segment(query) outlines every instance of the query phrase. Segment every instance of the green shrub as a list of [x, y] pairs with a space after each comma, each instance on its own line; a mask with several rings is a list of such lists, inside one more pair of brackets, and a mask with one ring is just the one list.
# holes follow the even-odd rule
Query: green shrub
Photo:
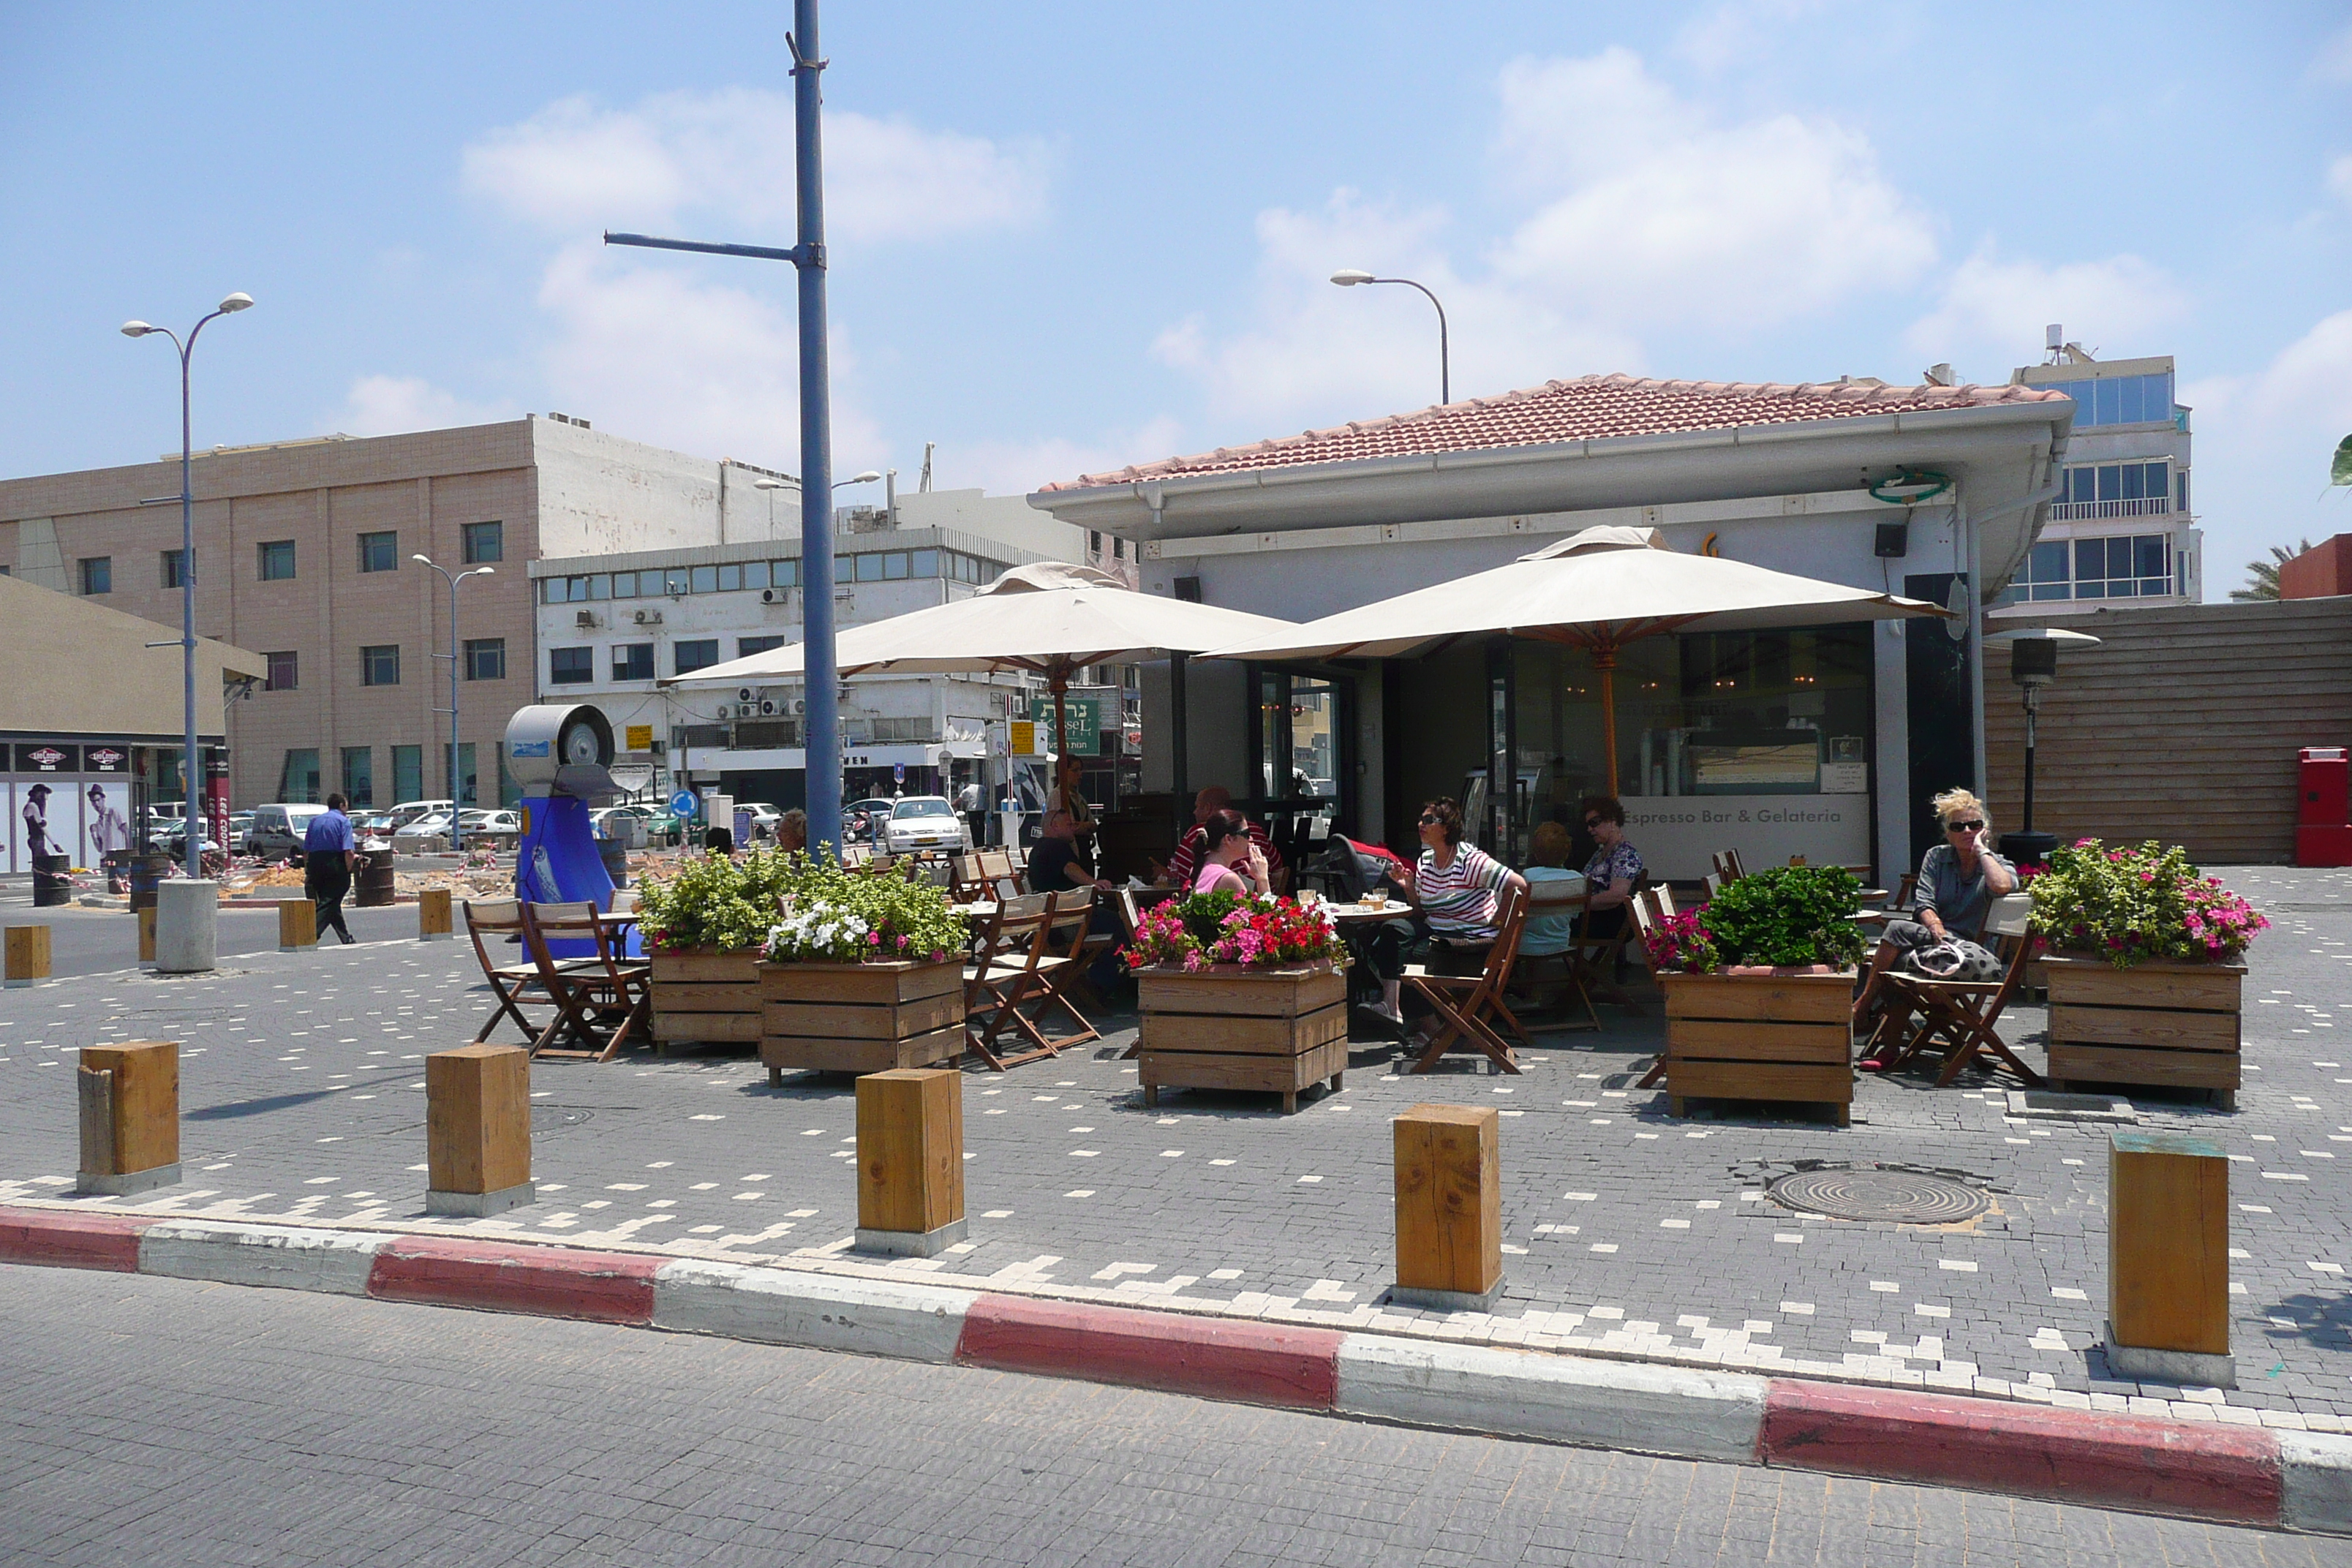
[[1705, 927], [1727, 965], [1805, 966], [1818, 963], [1843, 967], [1857, 963], [1867, 944], [1861, 928], [1850, 918], [1859, 910], [1861, 884], [1850, 872], [1837, 867], [1792, 867], [1764, 869], [1727, 883], [1704, 910]]
[[736, 859], [717, 854], [689, 858], [670, 876], [646, 878], [639, 887], [638, 922], [651, 952], [702, 949], [738, 952], [761, 946], [777, 920], [778, 900], [793, 882], [796, 854], [757, 848]]

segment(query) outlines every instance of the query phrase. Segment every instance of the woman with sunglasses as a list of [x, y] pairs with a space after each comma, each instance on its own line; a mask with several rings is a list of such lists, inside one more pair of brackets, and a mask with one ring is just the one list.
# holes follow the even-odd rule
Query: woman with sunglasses
[[[1412, 918], [1386, 921], [1362, 934], [1361, 952], [1382, 988], [1382, 1004], [1373, 1011], [1402, 1033], [1410, 1027], [1402, 1010], [1402, 978], [1407, 963], [1423, 962], [1440, 973], [1475, 973], [1484, 961], [1484, 948], [1496, 941], [1498, 901], [1506, 888], [1526, 888], [1525, 879], [1464, 839], [1464, 821], [1457, 801], [1445, 796], [1425, 803], [1416, 823], [1423, 848], [1414, 867], [1399, 867], [1394, 878], [1412, 912]], [[1431, 1026], [1424, 1019], [1415, 1032], [1425, 1037]]]
[[1883, 973], [1911, 953], [1953, 938], [1978, 940], [1994, 900], [2019, 886], [2013, 868], [1990, 847], [1990, 816], [1984, 803], [1969, 790], [1956, 788], [1934, 796], [1932, 804], [1943, 828], [1944, 841], [1930, 847], [1923, 857], [1917, 879], [1916, 920], [1890, 920], [1871, 962], [1867, 981], [1855, 1005], [1856, 1026], [1866, 1026], [1877, 1007]]

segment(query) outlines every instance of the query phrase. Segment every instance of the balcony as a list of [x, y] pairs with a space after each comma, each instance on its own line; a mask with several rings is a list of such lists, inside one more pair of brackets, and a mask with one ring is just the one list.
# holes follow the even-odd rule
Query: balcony
[[2048, 515], [2051, 521], [2089, 521], [2170, 515], [2172, 509], [2170, 498], [2166, 496], [2135, 499], [2085, 501], [2053, 502]]

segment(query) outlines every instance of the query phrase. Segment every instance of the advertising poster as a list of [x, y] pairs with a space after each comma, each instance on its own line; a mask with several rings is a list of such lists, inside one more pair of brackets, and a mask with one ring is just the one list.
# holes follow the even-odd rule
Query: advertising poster
[[80, 788], [82, 842], [76, 864], [89, 868], [100, 867], [107, 854], [130, 850], [132, 839], [129, 818], [129, 784], [125, 779], [89, 780]]
[[[69, 780], [51, 781], [38, 779], [16, 784], [12, 816], [15, 836], [12, 870], [32, 871], [36, 857], [58, 854], [71, 855], [78, 834], [78, 818]], [[66, 837], [59, 843], [58, 833], [61, 827]]]
[[0, 871], [16, 873], [29, 868], [28, 865], [20, 860], [19, 850], [20, 833], [16, 810], [17, 785], [11, 782], [0, 781]]

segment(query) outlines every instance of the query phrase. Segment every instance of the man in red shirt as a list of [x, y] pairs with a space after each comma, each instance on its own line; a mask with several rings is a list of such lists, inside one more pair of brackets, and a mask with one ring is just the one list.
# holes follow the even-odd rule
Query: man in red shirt
[[[1204, 826], [1209, 818], [1231, 804], [1231, 791], [1221, 785], [1209, 785], [1197, 793], [1193, 814], [1196, 826], [1185, 835], [1166, 867], [1153, 866], [1160, 885], [1189, 889], [1199, 870], [1205, 837]], [[1266, 861], [1270, 877], [1280, 885], [1286, 885], [1284, 862], [1263, 825], [1254, 820], [1247, 821], [1248, 837], [1258, 846]]]

